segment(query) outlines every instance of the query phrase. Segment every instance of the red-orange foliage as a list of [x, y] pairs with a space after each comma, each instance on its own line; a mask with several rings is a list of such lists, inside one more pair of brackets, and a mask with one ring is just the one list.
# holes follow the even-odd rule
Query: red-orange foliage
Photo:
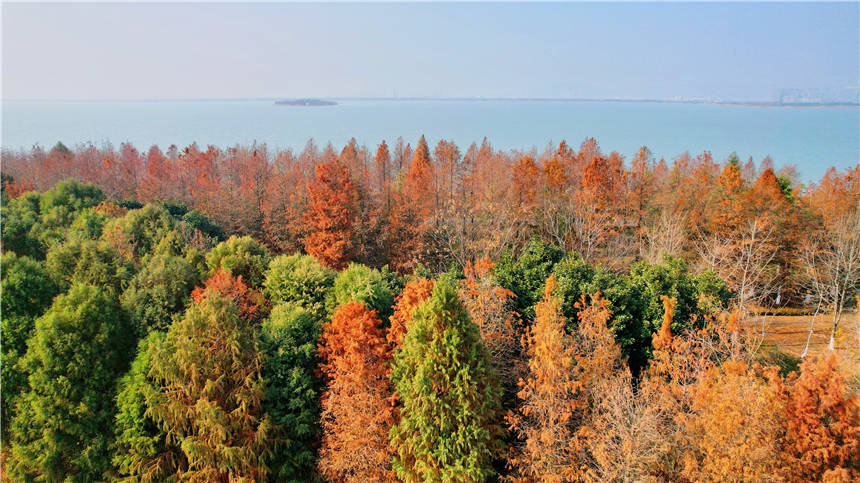
[[565, 319], [561, 310], [561, 300], [553, 295], [556, 285], [555, 275], [551, 275], [546, 283], [543, 299], [535, 306], [536, 317], [524, 342], [528, 358], [528, 372], [525, 378], [520, 380], [521, 390], [518, 395], [523, 402], [516, 413], [510, 413], [508, 417], [511, 427], [518, 435], [523, 444], [519, 448], [515, 448], [509, 460], [517, 478], [526, 481], [544, 481], [553, 482], [572, 481], [580, 474], [576, 464], [575, 429], [575, 413], [581, 409], [576, 398], [583, 385], [575, 378], [575, 350], [572, 338], [565, 333]]
[[860, 453], [860, 415], [857, 395], [848, 393], [845, 379], [840, 373], [835, 355], [831, 353], [822, 357], [808, 359], [802, 362], [800, 376], [786, 386], [785, 437], [783, 458], [793, 480], [819, 481], [830, 471], [837, 472], [841, 470], [854, 481], [860, 478], [860, 473], [856, 467]]
[[310, 205], [304, 217], [311, 230], [304, 240], [305, 250], [330, 268], [343, 269], [350, 260], [354, 248], [352, 242], [353, 228], [356, 218], [357, 189], [351, 179], [348, 169], [338, 160], [328, 160], [316, 166], [314, 183], [309, 186]]
[[259, 323], [267, 312], [266, 302], [265, 298], [261, 292], [251, 289], [244, 283], [241, 276], [235, 277], [228, 272], [220, 269], [207, 280], [203, 286], [198, 287], [193, 290], [191, 296], [194, 303], [200, 303], [212, 290], [223, 298], [233, 302], [237, 307], [240, 315], [243, 319], [252, 323]]
[[375, 171], [377, 184], [376, 189], [381, 198], [381, 204], [385, 210], [390, 209], [391, 201], [391, 176], [392, 172], [391, 159], [388, 147], [384, 139], [378, 147], [374, 160], [375, 164]]
[[429, 297], [435, 284], [434, 280], [423, 278], [417, 278], [407, 283], [397, 298], [392, 316], [390, 318], [390, 326], [386, 334], [386, 338], [393, 348], [399, 347], [409, 329], [415, 309]]
[[848, 169], [842, 174], [831, 166], [819, 182], [811, 186], [808, 192], [809, 201], [814, 210], [824, 218], [825, 224], [829, 224], [845, 215], [850, 210], [856, 209], [860, 200], [860, 163]]
[[725, 166], [719, 177], [718, 200], [713, 213], [709, 221], [714, 233], [730, 233], [742, 224], [746, 207], [744, 195], [744, 181], [741, 175], [740, 169], [737, 165], [730, 163]]
[[653, 156], [646, 146], [643, 146], [634, 156], [631, 161], [631, 169], [627, 176], [628, 186], [628, 199], [627, 206], [636, 221], [636, 227], [642, 227], [647, 212], [646, 210], [650, 203], [656, 191], [657, 177], [655, 173], [655, 168]]
[[313, 174], [310, 159], [297, 159], [290, 151], [279, 154], [270, 170], [269, 178], [265, 182], [265, 193], [261, 203], [262, 221], [265, 243], [271, 249], [278, 252], [293, 253], [302, 249], [302, 241], [307, 234], [307, 226], [304, 221], [304, 216], [308, 203], [308, 181]]
[[561, 192], [569, 186], [570, 181], [568, 177], [565, 173], [564, 167], [561, 161], [554, 157], [544, 163], [542, 172], [544, 184], [549, 191], [556, 194]]
[[513, 309], [514, 292], [498, 285], [492, 278], [492, 271], [494, 264], [488, 257], [473, 262], [468, 262], [464, 270], [465, 278], [460, 293], [463, 304], [472, 320], [479, 328], [484, 346], [489, 352], [492, 365], [499, 377], [507, 399], [513, 400], [517, 380], [522, 376], [523, 368], [520, 363], [521, 339], [519, 317]]
[[16, 198], [22, 194], [26, 192], [34, 190], [34, 183], [30, 180], [21, 180], [23, 181], [11, 180], [13, 181], [4, 180], [3, 183], [4, 183], [3, 188], [8, 194], [10, 198]]
[[429, 148], [423, 135], [420, 139], [411, 162], [402, 179], [402, 187], [396, 209], [392, 216], [393, 245], [392, 264], [399, 271], [406, 272], [413, 268], [427, 252], [429, 247], [428, 233], [430, 232], [433, 212], [436, 208], [436, 198], [434, 186], [434, 173]]
[[430, 214], [434, 206], [435, 198], [433, 186], [433, 180], [434, 174], [428, 146], [423, 134], [416, 148], [412, 161], [403, 179], [404, 193], [411, 207], [417, 213], [419, 222], [425, 220]]
[[525, 211], [530, 210], [535, 204], [539, 187], [540, 170], [534, 160], [531, 156], [524, 156], [514, 165], [512, 177], [514, 200], [518, 207]]
[[652, 336], [652, 345], [654, 349], [658, 350], [670, 348], [672, 341], [671, 324], [674, 317], [674, 311], [677, 303], [676, 299], [672, 297], [668, 297], [664, 295], [661, 299], [664, 309], [664, 315], [660, 330]]
[[394, 477], [391, 467], [392, 451], [388, 443], [388, 432], [394, 421], [394, 411], [391, 404], [392, 387], [389, 378], [390, 345], [386, 342], [377, 313], [356, 302], [349, 302], [338, 307], [331, 321], [324, 325], [319, 347], [319, 354], [322, 361], [321, 369], [327, 384], [321, 399], [323, 435], [318, 466], [321, 474], [329, 481], [393, 481]]
[[588, 409], [592, 404], [595, 390], [601, 381], [609, 378], [615, 375], [621, 367], [621, 352], [620, 347], [615, 340], [613, 331], [609, 323], [612, 315], [608, 307], [609, 302], [599, 292], [587, 298], [584, 293], [576, 304], [579, 320], [574, 336], [576, 341], [578, 379], [586, 390], [585, 399], [581, 401], [581, 406]]
[[685, 427], [689, 438], [689, 447], [685, 453], [683, 475], [690, 481], [763, 481], [782, 477], [782, 463], [779, 450], [779, 444], [783, 434], [782, 421], [783, 404], [778, 395], [778, 378], [775, 367], [761, 373], [743, 361], [729, 359], [720, 366], [711, 368], [696, 386], [691, 415], [686, 421]]
[[583, 191], [587, 192], [592, 197], [604, 208], [618, 207], [610, 204], [618, 195], [624, 178], [623, 169], [623, 161], [617, 152], [612, 152], [609, 158], [600, 155], [596, 155], [592, 157], [590, 162], [584, 166], [581, 184]]

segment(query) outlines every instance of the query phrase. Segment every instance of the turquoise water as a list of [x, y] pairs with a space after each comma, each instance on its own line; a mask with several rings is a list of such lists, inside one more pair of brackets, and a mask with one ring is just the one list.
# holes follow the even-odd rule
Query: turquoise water
[[164, 148], [172, 144], [182, 146], [195, 142], [223, 147], [239, 143], [264, 142], [274, 147], [301, 149], [311, 137], [321, 146], [330, 141], [339, 147], [351, 138], [374, 148], [383, 138], [391, 144], [399, 136], [413, 143], [423, 133], [431, 144], [442, 138], [455, 140], [463, 152], [472, 141], [479, 142], [486, 136], [497, 149], [542, 149], [565, 138], [574, 147], [587, 137], [595, 137], [604, 151], [617, 150], [628, 158], [642, 145], [647, 145], [657, 157], [671, 159], [687, 150], [694, 154], [708, 149], [719, 161], [735, 150], [743, 160], [751, 156], [757, 161], [770, 154], [776, 165], [796, 164], [804, 180], [817, 179], [830, 165], [842, 169], [860, 163], [860, 108], [787, 108], [621, 102], [521, 101], [413, 101], [349, 100], [330, 107], [275, 106], [271, 100], [240, 101], [110, 101], [88, 102], [64, 101], [3, 101], [2, 112], [2, 147], [17, 149], [37, 143], [48, 148], [59, 141], [71, 146], [87, 142], [119, 144], [128, 140], [142, 150], [155, 143]]

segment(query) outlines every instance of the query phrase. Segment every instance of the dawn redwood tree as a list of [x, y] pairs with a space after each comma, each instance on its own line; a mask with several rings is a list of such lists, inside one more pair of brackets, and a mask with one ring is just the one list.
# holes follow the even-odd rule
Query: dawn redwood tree
[[74, 284], [67, 294], [58, 296], [49, 310], [36, 321], [34, 332], [28, 343], [27, 352], [20, 364], [29, 375], [29, 390], [18, 399], [16, 416], [10, 426], [12, 438], [9, 474], [14, 481], [28, 481], [40, 478], [46, 481], [100, 481], [110, 468], [109, 450], [116, 407], [114, 401], [117, 377], [125, 371], [134, 342], [133, 333], [123, 312], [113, 296], [102, 289], [82, 284]]
[[772, 478], [789, 476], [782, 473], [782, 458], [779, 449], [784, 430], [782, 426], [784, 402], [778, 396], [779, 387], [775, 367], [761, 373], [742, 360], [728, 360], [706, 372], [694, 387], [692, 413], [684, 421], [685, 431], [689, 438], [683, 461], [682, 476], [692, 481], [724, 481], [732, 479], [741, 479], [745, 481], [760, 481]]
[[545, 284], [544, 297], [535, 307], [536, 316], [525, 340], [528, 359], [528, 368], [525, 377], [519, 381], [521, 406], [507, 418], [522, 443], [514, 451], [510, 461], [516, 476], [532, 481], [574, 481], [579, 474], [575, 464], [575, 448], [574, 443], [575, 429], [573, 417], [577, 409], [577, 394], [581, 386], [575, 376], [576, 358], [573, 338], [565, 333], [566, 320], [562, 313], [561, 301], [554, 293], [556, 289], [556, 275], [550, 275]]
[[181, 447], [188, 466], [179, 468], [168, 477], [196, 481], [263, 481], [269, 474], [267, 462], [271, 456], [277, 429], [262, 408], [265, 392], [261, 371], [261, 357], [253, 327], [241, 315], [234, 301], [210, 287], [203, 297], [189, 308], [183, 319], [173, 324], [161, 344], [154, 346], [149, 374], [160, 389], [151, 399], [148, 413], [167, 437], [167, 444]]
[[321, 417], [323, 433], [318, 466], [320, 473], [329, 481], [391, 481], [394, 477], [391, 467], [392, 452], [388, 442], [388, 433], [394, 421], [389, 375], [391, 351], [385, 339], [377, 312], [358, 302], [350, 301], [338, 307], [330, 321], [324, 325], [319, 350], [326, 387], [321, 400]]
[[400, 422], [392, 428], [390, 435], [394, 453], [394, 470], [402, 481], [450, 480], [483, 481], [493, 476], [492, 462], [500, 450], [501, 435], [500, 390], [491, 367], [489, 357], [480, 339], [480, 332], [463, 307], [454, 288], [448, 281], [438, 281], [428, 299], [415, 310], [412, 324], [400, 348], [395, 352], [392, 379], [402, 405]]
[[350, 176], [349, 169], [339, 159], [330, 159], [316, 166], [314, 182], [309, 185], [309, 198], [310, 204], [304, 218], [311, 231], [304, 239], [304, 249], [311, 255], [317, 258], [326, 266], [336, 269], [344, 268], [351, 259], [354, 250], [353, 241], [353, 227], [357, 219], [358, 191]]
[[799, 377], [787, 384], [785, 412], [785, 435], [782, 458], [791, 475], [809, 481], [818, 481], [842, 473], [855, 482], [860, 476], [860, 470], [857, 466], [860, 453], [860, 412], [858, 408], [858, 396], [849, 392], [844, 376], [840, 372], [835, 354], [831, 353], [824, 356], [806, 358], [802, 364]]
[[395, 350], [402, 344], [403, 340], [411, 325], [416, 308], [422, 304], [432, 293], [435, 282], [431, 279], [423, 278], [419, 277], [412, 280], [405, 285], [402, 291], [397, 297], [390, 320], [390, 326], [386, 333], [386, 338]]
[[277, 252], [291, 253], [302, 249], [302, 240], [306, 234], [306, 228], [303, 218], [308, 202], [307, 180], [312, 176], [311, 167], [305, 165], [304, 160], [297, 159], [290, 150], [277, 155], [269, 177], [265, 182], [265, 191], [261, 205], [263, 228], [266, 245]]
[[213, 292], [234, 304], [240, 316], [246, 321], [252, 324], [258, 324], [268, 311], [268, 302], [261, 292], [248, 287], [244, 282], [241, 275], [235, 277], [229, 272], [222, 270], [218, 270], [200, 286], [194, 289], [191, 294], [191, 300], [196, 304], [202, 303]]
[[467, 263], [465, 270], [465, 278], [460, 289], [460, 293], [463, 304], [471, 319], [479, 328], [483, 343], [489, 354], [491, 363], [503, 390], [503, 402], [506, 406], [516, 400], [517, 383], [523, 368], [520, 360], [521, 350], [521, 328], [518, 315], [513, 311], [513, 292], [498, 285], [492, 278], [493, 263], [487, 258]]
[[429, 237], [432, 227], [432, 218], [435, 209], [434, 172], [429, 148], [424, 137], [422, 135], [409, 165], [402, 177], [402, 186], [397, 206], [392, 216], [393, 229], [395, 233], [392, 265], [399, 271], [408, 271], [430, 255]]
[[540, 192], [540, 169], [532, 156], [524, 156], [513, 165], [511, 178], [512, 198], [516, 209], [517, 227], [515, 238], [517, 243], [523, 243], [526, 236], [535, 230], [534, 210], [538, 206]]

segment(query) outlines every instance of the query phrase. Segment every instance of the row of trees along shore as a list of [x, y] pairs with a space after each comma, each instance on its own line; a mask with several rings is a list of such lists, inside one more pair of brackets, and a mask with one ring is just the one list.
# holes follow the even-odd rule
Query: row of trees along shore
[[830, 170], [819, 182], [804, 186], [790, 167], [775, 171], [770, 162], [713, 161], [708, 153], [656, 161], [644, 147], [629, 163], [616, 153], [604, 155], [590, 138], [576, 152], [564, 143], [540, 153], [503, 152], [475, 144], [462, 155], [453, 143], [442, 141], [431, 151], [423, 138], [414, 146], [380, 144], [374, 155], [351, 141], [339, 154], [331, 147], [269, 153], [264, 146], [138, 152], [131, 145], [43, 149], [3, 153], [2, 250], [2, 478], [14, 481], [396, 481], [727, 481], [853, 481], [860, 477], [860, 434], [856, 374], [846, 373], [835, 350], [798, 360], [762, 343], [760, 313], [790, 309], [834, 313], [831, 345], [858, 291], [860, 165], [845, 172]]

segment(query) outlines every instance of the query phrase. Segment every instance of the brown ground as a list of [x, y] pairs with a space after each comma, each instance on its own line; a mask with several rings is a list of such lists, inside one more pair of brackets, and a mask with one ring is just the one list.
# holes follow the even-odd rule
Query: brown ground
[[[755, 322], [758, 331], [764, 326], [764, 343], [775, 346], [780, 350], [795, 356], [800, 356], [805, 348], [813, 316], [808, 314], [803, 316], [769, 316], [757, 318]], [[860, 321], [860, 314], [854, 313], [845, 313], [840, 323], [841, 328], [837, 332], [835, 348], [842, 360], [842, 364], [844, 368], [854, 374], [860, 373]], [[832, 322], [832, 316], [819, 314], [815, 319], [809, 349], [809, 355], [823, 354], [827, 352]]]

